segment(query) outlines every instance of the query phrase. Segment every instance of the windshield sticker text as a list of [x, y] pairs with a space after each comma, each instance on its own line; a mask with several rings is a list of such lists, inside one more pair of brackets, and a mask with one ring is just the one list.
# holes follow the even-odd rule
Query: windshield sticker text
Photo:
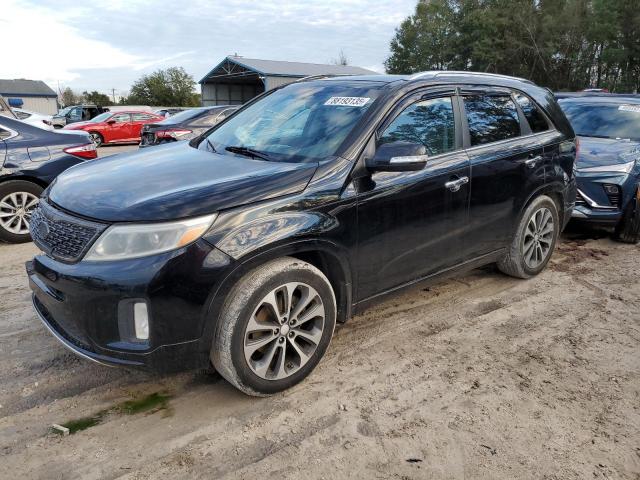
[[365, 105], [371, 98], [365, 97], [330, 97], [323, 105], [336, 106], [342, 106], [361, 107]]

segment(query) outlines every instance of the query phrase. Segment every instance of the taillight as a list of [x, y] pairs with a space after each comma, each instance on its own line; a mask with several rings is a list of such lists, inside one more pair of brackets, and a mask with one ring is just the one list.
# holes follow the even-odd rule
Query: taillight
[[162, 130], [154, 132], [157, 139], [158, 138], [171, 138], [178, 139], [183, 136], [192, 133], [192, 131], [187, 129], [165, 129], [167, 130]]
[[93, 159], [97, 158], [97, 153], [96, 146], [92, 141], [91, 143], [75, 146], [70, 147], [63, 149], [64, 152], [82, 159]]

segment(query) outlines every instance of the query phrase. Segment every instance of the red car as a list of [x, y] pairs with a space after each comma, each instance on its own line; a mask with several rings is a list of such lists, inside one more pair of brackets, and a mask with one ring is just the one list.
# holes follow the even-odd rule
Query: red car
[[88, 132], [91, 136], [96, 146], [113, 143], [139, 143], [141, 130], [144, 124], [157, 122], [163, 120], [164, 117], [150, 112], [138, 111], [120, 111], [118, 112], [105, 112], [88, 121], [73, 123], [64, 127], [65, 130], [82, 130]]

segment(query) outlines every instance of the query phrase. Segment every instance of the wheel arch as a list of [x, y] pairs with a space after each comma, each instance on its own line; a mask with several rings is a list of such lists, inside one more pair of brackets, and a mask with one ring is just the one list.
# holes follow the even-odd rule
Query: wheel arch
[[336, 296], [337, 315], [336, 322], [345, 323], [351, 316], [353, 299], [352, 286], [352, 271], [346, 250], [333, 242], [315, 239], [302, 239], [254, 251], [238, 259], [234, 268], [228, 273], [208, 299], [205, 314], [203, 333], [201, 338], [203, 353], [209, 349], [217, 328], [228, 295], [236, 284], [250, 271], [272, 260], [284, 257], [291, 257], [308, 263], [319, 269], [328, 279]]
[[12, 181], [25, 181], [33, 183], [39, 186], [44, 189], [48, 188], [48, 183], [39, 178], [32, 176], [16, 173], [16, 174], [0, 177], [0, 185]]
[[515, 224], [513, 235], [518, 226], [523, 214], [534, 199], [542, 195], [547, 195], [555, 202], [560, 220], [560, 224], [561, 226], [565, 224], [565, 207], [566, 203], [565, 192], [565, 188], [563, 185], [554, 183], [541, 186], [530, 194], [522, 205], [518, 214], [518, 220]]

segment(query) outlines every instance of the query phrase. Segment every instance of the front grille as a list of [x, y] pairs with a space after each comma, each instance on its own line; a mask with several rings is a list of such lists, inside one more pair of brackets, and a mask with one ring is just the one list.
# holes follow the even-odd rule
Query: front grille
[[42, 200], [32, 214], [30, 224], [30, 233], [35, 244], [44, 252], [54, 258], [66, 262], [77, 262], [107, 226], [105, 225], [77, 218], [56, 209]]

